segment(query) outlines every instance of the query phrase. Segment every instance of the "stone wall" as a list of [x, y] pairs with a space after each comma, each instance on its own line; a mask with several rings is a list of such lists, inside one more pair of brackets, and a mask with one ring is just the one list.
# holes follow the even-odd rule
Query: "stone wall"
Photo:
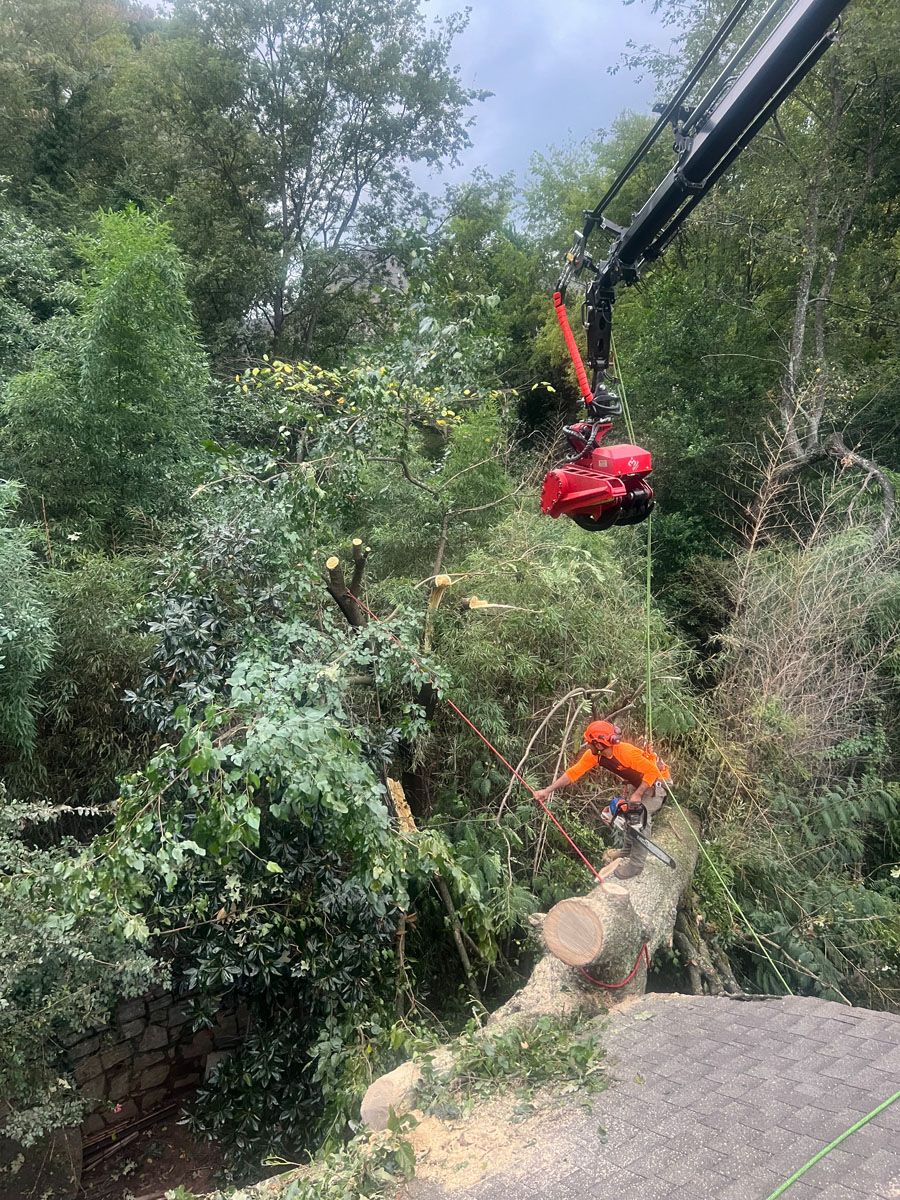
[[185, 1001], [157, 988], [141, 998], [120, 1002], [111, 1028], [78, 1038], [68, 1050], [80, 1094], [97, 1102], [81, 1129], [87, 1138], [150, 1114], [169, 1102], [188, 1096], [201, 1082], [209, 1066], [238, 1043], [240, 1036], [239, 1014], [234, 1011], [219, 1012], [215, 1028], [194, 1032], [187, 1018]]

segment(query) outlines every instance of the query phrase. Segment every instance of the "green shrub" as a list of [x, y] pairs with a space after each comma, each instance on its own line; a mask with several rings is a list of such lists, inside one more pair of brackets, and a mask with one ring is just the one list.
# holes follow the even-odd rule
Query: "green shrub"
[[116, 932], [113, 903], [94, 893], [76, 914], [68, 902], [65, 875], [72, 861], [73, 847], [64, 843], [51, 851], [35, 848], [28, 833], [56, 819], [57, 812], [44, 806], [25, 807], [8, 800], [0, 789], [0, 1093], [9, 1108], [3, 1132], [27, 1146], [55, 1127], [79, 1124], [89, 1103], [78, 1096], [66, 1065], [65, 1046], [73, 1035], [107, 1023], [117, 1000], [139, 994], [161, 978], [159, 965]]

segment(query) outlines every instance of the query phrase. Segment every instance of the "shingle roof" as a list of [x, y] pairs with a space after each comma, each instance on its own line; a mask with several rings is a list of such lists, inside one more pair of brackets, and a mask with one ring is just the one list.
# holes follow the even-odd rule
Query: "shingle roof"
[[[408, 1194], [415, 1200], [727, 1200], [763, 1200], [825, 1146], [900, 1088], [900, 1016], [803, 997], [745, 1003], [721, 998], [655, 994], [611, 1013], [605, 1035], [614, 1087], [591, 1098], [590, 1112], [574, 1101], [547, 1111], [546, 1136], [516, 1155], [516, 1167], [484, 1178], [468, 1190], [412, 1183]], [[822, 1159], [784, 1193], [785, 1200], [900, 1200], [900, 1099]]]

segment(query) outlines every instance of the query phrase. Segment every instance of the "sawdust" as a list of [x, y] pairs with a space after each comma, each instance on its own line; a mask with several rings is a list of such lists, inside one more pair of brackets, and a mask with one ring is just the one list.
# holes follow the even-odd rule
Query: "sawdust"
[[529, 1149], [548, 1137], [548, 1123], [561, 1112], [558, 1102], [554, 1105], [554, 1093], [550, 1089], [527, 1097], [536, 1110], [522, 1120], [516, 1110], [523, 1101], [514, 1095], [490, 1100], [480, 1104], [468, 1118], [443, 1121], [436, 1117], [414, 1113], [420, 1124], [403, 1135], [416, 1151], [416, 1180], [439, 1183], [448, 1191], [462, 1190], [473, 1186], [489, 1175], [501, 1173], [517, 1176], [526, 1170], [530, 1158]]

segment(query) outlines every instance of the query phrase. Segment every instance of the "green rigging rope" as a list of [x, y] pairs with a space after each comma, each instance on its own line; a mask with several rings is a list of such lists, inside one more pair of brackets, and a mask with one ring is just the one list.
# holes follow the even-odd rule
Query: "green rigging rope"
[[820, 1151], [803, 1166], [766, 1198], [766, 1200], [775, 1200], [814, 1165], [847, 1138], [900, 1098], [900, 1090], [861, 1119]]
[[645, 638], [646, 650], [646, 719], [648, 741], [652, 742], [653, 737], [652, 716], [652, 659], [651, 636], [651, 606], [652, 596], [651, 589], [652, 567], [652, 511], [647, 517], [645, 606], [646, 610], [646, 634]]
[[[712, 870], [733, 907], [754, 939], [788, 995], [793, 994], [789, 985], [724, 879], [672, 790], [667, 784], [667, 792], [696, 840], [700, 851]], [[647, 517], [645, 588], [646, 701], [645, 706], [648, 741], [652, 742], [652, 595], [651, 587], [652, 573], [652, 516]], [[612, 338], [611, 343], [619, 388], [623, 403], [623, 411], [629, 436], [634, 443], [634, 434], [627, 397], [627, 391]]]
[[618, 368], [618, 358], [616, 350], [615, 339], [614, 334], [611, 333], [611, 346], [613, 362], [616, 370], [616, 379], [623, 405], [623, 411], [626, 427], [630, 441], [634, 444], [634, 432], [627, 397], [625, 382], [623, 377]]
[[777, 966], [768, 949], [762, 941], [714, 862], [670, 786], [666, 784], [666, 789], [669, 796], [682, 816], [695, 839], [702, 854], [718, 880], [724, 892], [731, 904], [742, 920], [745, 926], [754, 939], [784, 988], [787, 995], [793, 995], [792, 990]]

